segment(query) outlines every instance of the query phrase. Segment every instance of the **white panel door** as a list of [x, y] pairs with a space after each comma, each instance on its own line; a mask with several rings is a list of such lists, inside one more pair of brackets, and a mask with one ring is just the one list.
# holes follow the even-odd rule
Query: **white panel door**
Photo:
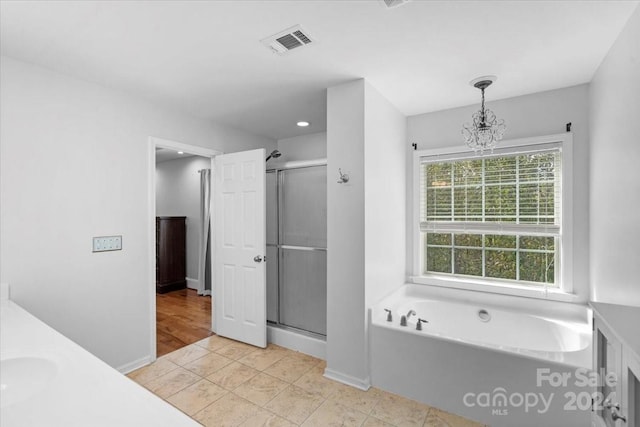
[[215, 329], [217, 334], [260, 347], [266, 348], [266, 272], [264, 259], [266, 252], [265, 161], [265, 149], [261, 149], [215, 156], [215, 193], [214, 204], [215, 244], [216, 249], [214, 257], [215, 279], [213, 298]]

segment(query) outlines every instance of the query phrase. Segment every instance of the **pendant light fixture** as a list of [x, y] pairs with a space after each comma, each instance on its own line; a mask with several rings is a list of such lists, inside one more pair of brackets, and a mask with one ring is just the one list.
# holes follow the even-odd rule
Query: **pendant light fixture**
[[481, 109], [472, 115], [472, 123], [464, 123], [462, 130], [462, 134], [467, 145], [477, 153], [481, 154], [486, 150], [493, 150], [497, 144], [503, 137], [506, 130], [506, 126], [503, 119], [497, 119], [496, 115], [490, 110], [485, 108], [485, 89], [497, 80], [497, 76], [484, 76], [470, 81], [471, 85], [481, 90], [482, 96]]

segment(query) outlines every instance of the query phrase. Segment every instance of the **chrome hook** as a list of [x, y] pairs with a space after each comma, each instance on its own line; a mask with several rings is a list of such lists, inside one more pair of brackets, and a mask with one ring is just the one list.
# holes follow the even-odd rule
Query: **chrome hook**
[[341, 168], [339, 168], [339, 178], [336, 182], [340, 184], [349, 182], [349, 175], [345, 173], [342, 172]]

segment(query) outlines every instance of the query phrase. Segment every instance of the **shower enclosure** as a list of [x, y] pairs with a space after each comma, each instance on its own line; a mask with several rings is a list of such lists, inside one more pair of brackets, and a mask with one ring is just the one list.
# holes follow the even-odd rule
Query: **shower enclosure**
[[317, 336], [326, 336], [327, 268], [326, 230], [327, 198], [326, 161], [289, 163], [267, 170], [266, 177], [267, 239], [267, 319], [270, 324], [285, 328], [292, 328], [300, 332]]

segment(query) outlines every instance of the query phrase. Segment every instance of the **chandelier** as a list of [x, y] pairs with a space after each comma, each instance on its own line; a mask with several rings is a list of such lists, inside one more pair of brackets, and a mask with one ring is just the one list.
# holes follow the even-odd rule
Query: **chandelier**
[[485, 150], [489, 150], [493, 151], [499, 140], [501, 140], [506, 130], [506, 126], [503, 119], [498, 120], [495, 114], [490, 110], [485, 108], [485, 98], [484, 93], [486, 88], [496, 80], [496, 76], [486, 76], [475, 79], [469, 84], [481, 90], [482, 98], [481, 109], [472, 115], [472, 123], [464, 123], [462, 130], [462, 134], [467, 145], [476, 152], [482, 154]]

